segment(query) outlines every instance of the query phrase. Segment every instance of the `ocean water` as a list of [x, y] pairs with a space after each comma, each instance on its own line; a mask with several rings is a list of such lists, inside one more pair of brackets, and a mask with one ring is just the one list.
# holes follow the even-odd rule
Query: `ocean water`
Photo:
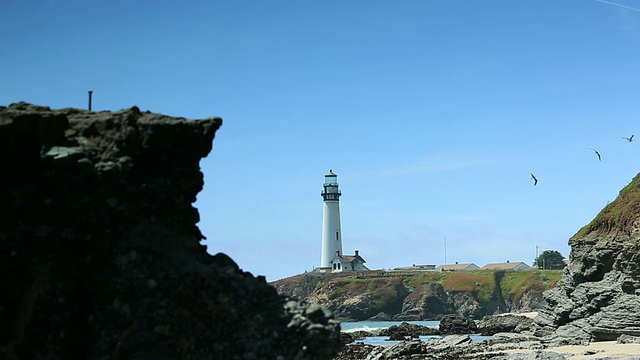
[[[341, 331], [345, 332], [366, 331], [375, 335], [379, 334], [382, 330], [394, 325], [399, 325], [404, 321], [360, 321], [358, 322], [341, 322]], [[364, 339], [354, 341], [354, 343], [361, 343], [378, 346], [387, 346], [400, 342], [398, 341], [388, 341], [388, 336], [372, 336]], [[437, 328], [439, 327], [439, 321], [405, 321], [408, 323]], [[474, 334], [469, 336], [475, 341], [482, 341], [489, 337]], [[419, 337], [422, 342], [430, 339], [437, 339], [442, 337], [438, 335], [434, 335], [432, 336], [421, 336]]]
[[[394, 325], [399, 325], [404, 321], [360, 321], [356, 322], [341, 322], [341, 331], [346, 332], [365, 331], [369, 332], [373, 334], [378, 334], [382, 330]], [[431, 327], [437, 329], [438, 329], [439, 325], [439, 321], [406, 321], [407, 323]]]

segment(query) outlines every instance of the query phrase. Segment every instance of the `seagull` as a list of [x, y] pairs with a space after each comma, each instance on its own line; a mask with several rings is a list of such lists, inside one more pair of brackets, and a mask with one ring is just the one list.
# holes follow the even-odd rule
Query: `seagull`
[[536, 186], [538, 181], [534, 174], [532, 173], [530, 173], [531, 179], [534, 181], [533, 186]]
[[632, 142], [633, 140], [634, 135], [629, 136], [631, 137], [623, 137], [623, 139], [624, 139], [628, 142]]
[[601, 156], [599, 152], [595, 149], [591, 148], [587, 148], [589, 149], [593, 151], [594, 151], [597, 156], [599, 160], [600, 162], [601, 160]]

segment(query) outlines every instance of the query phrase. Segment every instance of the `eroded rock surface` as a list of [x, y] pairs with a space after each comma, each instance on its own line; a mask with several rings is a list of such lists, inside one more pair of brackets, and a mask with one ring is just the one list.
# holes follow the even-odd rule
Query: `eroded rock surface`
[[299, 302], [285, 300], [261, 278], [242, 271], [223, 253], [211, 257], [200, 243], [203, 237], [196, 225], [200, 216], [192, 204], [204, 184], [198, 161], [210, 152], [215, 133], [222, 123], [220, 118], [189, 120], [140, 111], [137, 107], [115, 112], [92, 112], [76, 109], [55, 109], [18, 102], [0, 110], [0, 274], [0, 359], [331, 359], [340, 346], [339, 325], [325, 309]]
[[492, 315], [483, 317], [477, 324], [477, 330], [482, 335], [488, 336], [500, 333], [520, 333], [524, 331], [530, 330], [533, 324], [533, 319], [525, 316], [510, 314], [505, 314], [503, 315]]
[[472, 319], [453, 314], [449, 314], [451, 315], [446, 315], [441, 318], [439, 326], [439, 330], [441, 334], [451, 335], [456, 334], [472, 334], [477, 332], [477, 325]]
[[440, 333], [439, 329], [431, 328], [431, 327], [404, 322], [399, 325], [393, 325], [386, 329], [383, 329], [379, 334], [379, 336], [401, 337], [403, 341], [405, 338], [418, 338], [419, 336], [432, 335], [439, 335]]
[[563, 275], [556, 287], [545, 293], [546, 305], [535, 320], [538, 326], [537, 335], [552, 336], [576, 339], [581, 342], [597, 340], [614, 340], [623, 334], [634, 336], [640, 335], [640, 207], [640, 177], [636, 176], [631, 183], [622, 190], [617, 198], [603, 209], [592, 222], [583, 228], [568, 241], [572, 248], [570, 258], [571, 262], [564, 271]]

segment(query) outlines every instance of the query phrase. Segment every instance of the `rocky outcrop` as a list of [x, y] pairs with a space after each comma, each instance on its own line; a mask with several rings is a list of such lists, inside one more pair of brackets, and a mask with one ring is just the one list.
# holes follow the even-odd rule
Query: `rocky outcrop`
[[402, 302], [408, 293], [401, 278], [354, 279], [345, 282], [336, 277], [330, 276], [326, 278], [320, 275], [319, 280], [326, 279], [320, 287], [320, 291], [315, 291], [308, 296], [303, 298], [307, 301], [325, 306], [332, 310], [336, 317], [342, 320], [362, 320], [372, 318], [384, 318], [388, 314], [396, 314], [400, 312], [402, 307]]
[[384, 347], [379, 346], [375, 347], [367, 346], [348, 346], [342, 349], [335, 360], [358, 359], [392, 359], [396, 360], [421, 359], [486, 359], [490, 357], [476, 357], [476, 354], [483, 352], [486, 348], [483, 344], [471, 340], [468, 335], [450, 335], [440, 339], [436, 339], [425, 341], [421, 341], [416, 339], [412, 340], [402, 341], [392, 345]]
[[477, 327], [478, 333], [485, 336], [493, 335], [499, 333], [519, 333], [530, 330], [533, 325], [533, 319], [525, 316], [509, 314], [503, 314], [505, 315], [485, 316], [478, 322]]
[[477, 326], [475, 322], [471, 319], [463, 317], [459, 315], [452, 314], [443, 316], [440, 321], [439, 328], [440, 333], [444, 335], [465, 334], [472, 334], [477, 332]]
[[[399, 360], [424, 360], [447, 359], [484, 360], [492, 359], [496, 360], [551, 359], [565, 359], [584, 356], [595, 355], [601, 352], [599, 359], [636, 359], [629, 354], [633, 349], [623, 350], [619, 349], [599, 350], [593, 350], [587, 346], [575, 348], [568, 352], [566, 347], [555, 347], [541, 339], [534, 336], [510, 333], [500, 333], [481, 341], [475, 341], [468, 335], [449, 335], [424, 341], [418, 339], [404, 340], [388, 346], [354, 345], [347, 345], [339, 353], [335, 360], [367, 359], [372, 360], [390, 359]], [[622, 344], [632, 343], [633, 338], [629, 337], [618, 342]]]
[[408, 295], [403, 302], [402, 310], [398, 317], [407, 320], [436, 319], [441, 317], [444, 314], [451, 314], [456, 313], [456, 308], [445, 292], [441, 284], [437, 283], [429, 283], [422, 286]]
[[340, 345], [339, 325], [325, 308], [296, 301], [286, 301], [260, 277], [244, 272], [225, 254], [210, 256], [200, 242], [203, 237], [196, 225], [199, 220], [198, 212], [192, 205], [204, 183], [198, 162], [211, 151], [214, 134], [221, 124], [221, 118], [189, 120], [140, 111], [137, 107], [115, 112], [93, 112], [76, 109], [54, 110], [24, 102], [0, 108], [0, 201], [3, 211], [0, 217], [0, 321], [0, 358], [13, 359], [331, 359]]
[[422, 325], [412, 324], [405, 322], [403, 322], [399, 325], [393, 325], [386, 329], [383, 329], [379, 334], [379, 336], [400, 337], [404, 340], [404, 338], [417, 338], [420, 336], [437, 335], [441, 332], [437, 329]]
[[640, 247], [640, 175], [621, 191], [618, 197], [601, 211], [592, 222], [583, 228], [568, 241], [572, 248], [570, 258], [571, 262], [565, 269], [561, 279], [555, 288], [545, 293], [546, 305], [535, 320], [538, 326], [537, 335], [555, 336], [585, 342], [593, 340], [614, 340], [623, 334], [634, 336], [640, 335]]
[[355, 331], [351, 332], [341, 332], [340, 334], [341, 342], [344, 344], [348, 344], [353, 343], [353, 342], [358, 340], [362, 340], [368, 337], [375, 336], [371, 333], [366, 331]]
[[624, 335], [620, 335], [616, 341], [617, 343], [622, 344], [640, 344], [640, 337], [623, 334]]
[[382, 277], [374, 271], [369, 274], [362, 271], [357, 279], [350, 273], [336, 274], [310, 273], [280, 280], [271, 283], [281, 294], [301, 298], [330, 308], [339, 319], [344, 321], [361, 320], [392, 320], [399, 321], [422, 320], [438, 320], [445, 314], [457, 314], [468, 318], [479, 319], [487, 315], [506, 312], [531, 311], [537, 308], [543, 292], [553, 286], [562, 273], [558, 271], [501, 271], [483, 270], [477, 271], [443, 272], [424, 271], [409, 274], [403, 273], [385, 272]]

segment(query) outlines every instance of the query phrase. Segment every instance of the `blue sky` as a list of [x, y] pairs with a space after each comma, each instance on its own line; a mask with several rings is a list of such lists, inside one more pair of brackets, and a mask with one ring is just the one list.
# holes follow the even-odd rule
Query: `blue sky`
[[[0, 105], [23, 101], [54, 107], [87, 107], [87, 90], [93, 90], [93, 110], [116, 110], [136, 105], [144, 110], [191, 118], [222, 116], [224, 124], [217, 134], [212, 153], [201, 162], [206, 184], [196, 203], [209, 252], [226, 252], [245, 270], [274, 280], [311, 270], [320, 264], [323, 176], [330, 168], [337, 174], [341, 189], [342, 230], [345, 254], [358, 249], [370, 268], [378, 269], [417, 264], [443, 264], [446, 240], [447, 262], [473, 262], [480, 266], [490, 262], [517, 261], [532, 262], [536, 251], [552, 249], [569, 256], [568, 238], [595, 216], [640, 170], [640, 144], [621, 139], [640, 132], [638, 90], [640, 75], [640, 0], [556, 0], [274, 1], [123, 1], [7, 0], [0, 4], [3, 20], [0, 24]], [[529, 173], [535, 174], [540, 182], [534, 188]], [[589, 148], [599, 149], [601, 162]]]

